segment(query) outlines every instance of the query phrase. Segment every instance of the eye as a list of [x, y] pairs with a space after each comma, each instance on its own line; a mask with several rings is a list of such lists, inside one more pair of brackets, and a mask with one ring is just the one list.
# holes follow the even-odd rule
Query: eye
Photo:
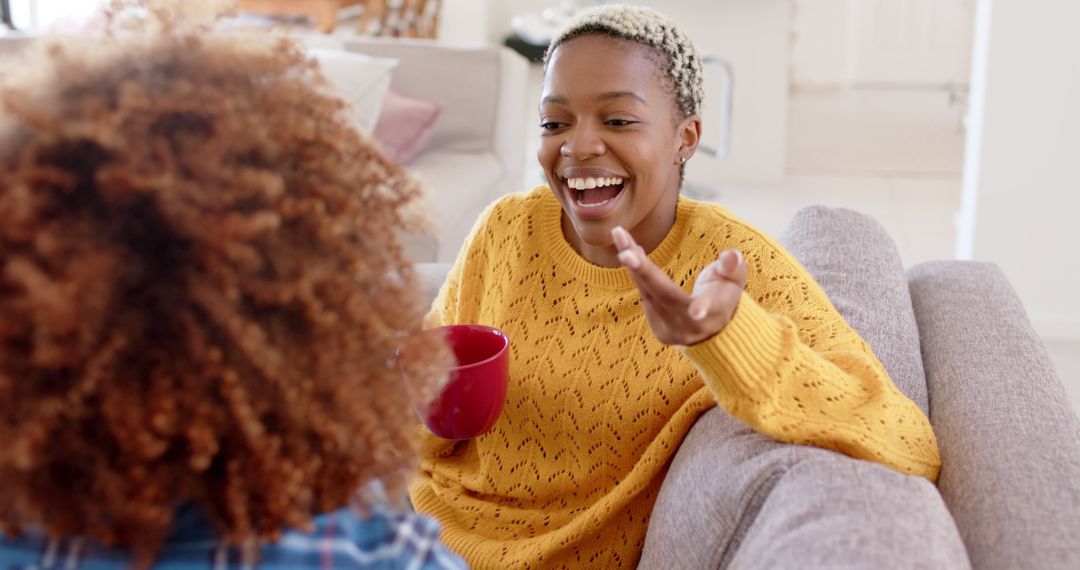
[[607, 125], [615, 127], [623, 127], [628, 126], [637, 122], [625, 119], [610, 119], [606, 121]]
[[540, 128], [545, 131], [553, 131], [563, 127], [565, 124], [554, 121], [541, 121]]

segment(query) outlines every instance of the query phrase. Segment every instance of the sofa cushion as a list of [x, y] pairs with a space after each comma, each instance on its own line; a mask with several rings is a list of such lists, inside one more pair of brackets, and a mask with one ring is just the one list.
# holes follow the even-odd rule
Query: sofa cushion
[[438, 251], [415, 252], [414, 261], [423, 262], [440, 260], [445, 261], [453, 260], [479, 215], [489, 204], [510, 190], [502, 186], [503, 180], [503, 170], [497, 158], [491, 153], [477, 153], [440, 151], [424, 153], [409, 165], [409, 170], [421, 180], [426, 188], [425, 207], [434, 217], [438, 241]]
[[926, 384], [919, 342], [919, 336], [902, 261], [895, 244], [881, 225], [871, 217], [846, 209], [815, 206], [799, 210], [779, 240], [803, 265], [821, 286], [845, 321], [857, 331], [870, 346], [898, 388], [919, 406], [924, 413], [929, 412]]
[[851, 460], [822, 452], [818, 457], [805, 459], [787, 469], [769, 492], [728, 567], [732, 569], [791, 568], [865, 569], [904, 568], [963, 569], [972, 567], [957, 528], [936, 488], [926, 479], [904, 475], [878, 464]]
[[397, 164], [407, 164], [419, 155], [431, 138], [434, 127], [443, 109], [439, 103], [406, 96], [391, 88], [387, 93], [375, 129], [374, 135], [384, 153]]
[[959, 526], [974, 565], [980, 568], [1080, 569], [1080, 424], [1042, 343], [1031, 326], [1024, 309], [1000, 269], [985, 263], [951, 261], [922, 264], [909, 271], [911, 294], [920, 332], [934, 427], [943, 460], [939, 488]]
[[[939, 494], [929, 481], [823, 449], [779, 443], [737, 420], [721, 408], [714, 408], [700, 417], [682, 443], [663, 484], [653, 511], [639, 569], [750, 567], [755, 568], [853, 567], [872, 568], [916, 567], [935, 568], [966, 568], [967, 561], [959, 534]], [[798, 564], [800, 553], [821, 564]], [[918, 543], [919, 551], [909, 550]]]
[[34, 38], [30, 36], [13, 34], [0, 34], [0, 57], [4, 57], [13, 56], [32, 45]]
[[314, 49], [309, 52], [319, 63], [325, 76], [338, 95], [348, 103], [357, 126], [363, 132], [369, 134], [373, 132], [381, 110], [382, 103], [391, 83], [393, 69], [398, 64], [394, 59], [377, 58], [361, 54], [329, 49]]
[[423, 298], [426, 306], [431, 306], [444, 282], [451, 268], [451, 264], [445, 263], [416, 263], [414, 267]]
[[639, 569], [692, 568], [709, 569], [726, 567], [776, 481], [787, 468], [808, 452], [814, 452], [809, 448], [781, 444], [754, 430], [718, 407], [702, 414], [682, 442], [662, 485], [650, 519]]
[[[782, 444], [753, 430], [718, 407], [701, 416], [680, 446], [659, 493], [649, 524], [641, 568], [719, 568], [736, 562], [753, 567], [755, 559], [768, 560], [765, 544], [784, 532], [789, 549], [772, 560], [790, 567], [804, 567], [791, 557], [801, 548], [820, 544], [814, 555], [821, 560], [838, 560], [844, 550], [832, 532], [841, 527], [849, 544], [883, 540], [879, 549], [866, 552], [865, 567], [873, 567], [885, 552], [897, 552], [914, 544], [927, 545], [928, 551], [914, 552], [884, 567], [919, 565], [939, 567], [928, 563], [925, 555], [946, 553], [942, 567], [967, 565], [954, 523], [931, 483], [818, 448]], [[900, 258], [891, 239], [875, 221], [853, 211], [815, 207], [798, 212], [782, 240], [818, 281], [845, 319], [869, 342], [898, 386], [926, 411], [927, 401], [916, 327]], [[832, 522], [817, 524], [816, 511], [835, 521], [865, 521], [859, 525], [837, 526]], [[898, 510], [880, 507], [893, 501], [883, 496], [895, 491], [906, 508]], [[817, 490], [796, 502], [799, 488]], [[858, 562], [856, 549], [850, 549], [851, 561]], [[899, 527], [892, 535], [886, 531], [892, 524]]]
[[493, 127], [499, 107], [499, 85], [502, 63], [501, 48], [470, 48], [442, 45], [424, 41], [399, 41], [393, 42], [347, 41], [346, 49], [379, 57], [388, 57], [403, 61], [411, 68], [409, 73], [395, 73], [393, 87], [406, 95], [434, 100], [444, 107], [444, 116], [435, 127], [431, 142], [432, 146], [463, 152], [485, 151], [492, 147]]
[[408, 166], [431, 184], [435, 203], [432, 211], [443, 234], [438, 240], [426, 236], [420, 239], [409, 238], [410, 251], [418, 261], [453, 261], [467, 233], [485, 207], [506, 193], [524, 191], [522, 171], [526, 156], [521, 143], [527, 131], [523, 118], [536, 111], [528, 105], [528, 61], [506, 47], [460, 47], [437, 41], [400, 38], [337, 38], [337, 42], [349, 51], [398, 60], [390, 85], [403, 95], [441, 104], [442, 112], [423, 151]]

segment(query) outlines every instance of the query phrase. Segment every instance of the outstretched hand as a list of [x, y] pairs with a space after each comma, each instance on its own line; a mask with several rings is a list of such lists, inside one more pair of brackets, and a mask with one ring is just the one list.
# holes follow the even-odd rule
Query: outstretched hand
[[720, 332], [732, 318], [747, 281], [746, 264], [739, 250], [731, 249], [723, 251], [717, 259], [702, 269], [694, 283], [692, 292], [689, 296], [665, 274], [663, 270], [650, 260], [642, 248], [635, 243], [631, 235], [620, 226], [611, 230], [620, 261], [629, 271], [638, 289], [649, 325], [658, 340], [667, 345], [694, 345]]

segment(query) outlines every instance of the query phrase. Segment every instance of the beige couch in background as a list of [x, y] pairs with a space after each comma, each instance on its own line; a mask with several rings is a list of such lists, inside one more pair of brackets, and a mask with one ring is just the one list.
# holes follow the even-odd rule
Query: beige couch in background
[[312, 38], [310, 44], [323, 49], [336, 47], [351, 52], [398, 61], [391, 79], [391, 88], [407, 96], [441, 103], [443, 107], [429, 142], [417, 158], [406, 165], [427, 187], [427, 207], [434, 217], [436, 236], [410, 234], [403, 237], [409, 256], [416, 262], [452, 261], [476, 219], [486, 206], [507, 193], [522, 191], [525, 153], [523, 146], [527, 113], [534, 113], [527, 104], [528, 61], [506, 48], [475, 48], [450, 46], [429, 40]]
[[[390, 87], [407, 96], [440, 103], [443, 107], [428, 145], [406, 167], [426, 184], [426, 207], [434, 223], [434, 235], [410, 234], [402, 236], [410, 258], [417, 262], [452, 261], [477, 217], [486, 206], [504, 194], [523, 190], [525, 124], [528, 116], [534, 112], [527, 103], [528, 61], [507, 48], [449, 46], [432, 40], [366, 39], [319, 35], [301, 38], [325, 63], [327, 54], [335, 50], [371, 56], [377, 60], [356, 63], [356, 73], [390, 73]], [[378, 111], [379, 88], [385, 91], [385, 82], [368, 78], [362, 81], [332, 76], [348, 69], [348, 63], [339, 60], [332, 66], [325, 66], [331, 82], [343, 88], [351, 84], [362, 92], [343, 95], [352, 103], [363, 108], [358, 125], [370, 132]], [[0, 35], [0, 57], [17, 51], [33, 40], [28, 36]]]

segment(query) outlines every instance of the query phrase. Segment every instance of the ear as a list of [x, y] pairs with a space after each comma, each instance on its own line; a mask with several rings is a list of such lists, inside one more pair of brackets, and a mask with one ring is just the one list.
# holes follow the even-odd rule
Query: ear
[[677, 126], [678, 144], [674, 160], [676, 164], [684, 164], [693, 156], [700, 141], [701, 135], [701, 118], [697, 115], [692, 115], [682, 120]]

